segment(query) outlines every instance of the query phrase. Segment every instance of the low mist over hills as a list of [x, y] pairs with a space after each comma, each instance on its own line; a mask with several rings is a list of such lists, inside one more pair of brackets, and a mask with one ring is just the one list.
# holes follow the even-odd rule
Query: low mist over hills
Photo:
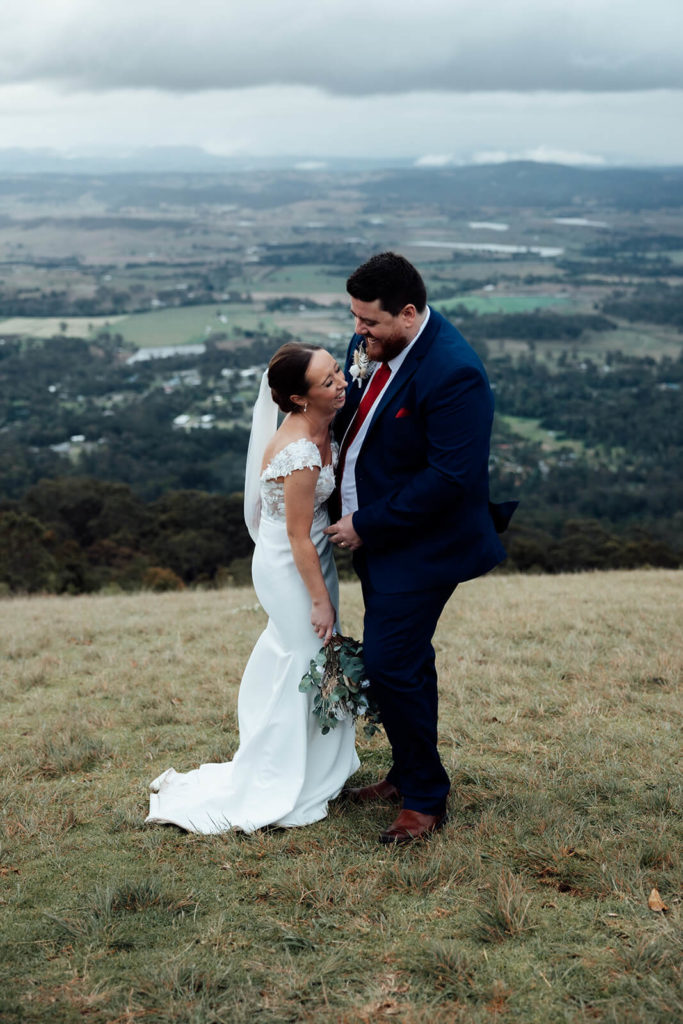
[[615, 168], [593, 169], [521, 161], [498, 164], [432, 169], [390, 170], [380, 180], [365, 186], [367, 194], [387, 203], [411, 201], [417, 195], [430, 195], [434, 201], [456, 195], [463, 206], [499, 206], [540, 208], [546, 206], [608, 204], [617, 208], [680, 207], [683, 203], [683, 168], [660, 170], [619, 169]]
[[[541, 207], [545, 205], [606, 203], [624, 208], [680, 207], [683, 202], [683, 168], [591, 168], [525, 161], [425, 168], [410, 160], [337, 159], [325, 162], [303, 157], [222, 157], [192, 146], [178, 147], [151, 147], [114, 155], [72, 156], [49, 150], [0, 149], [0, 175], [99, 175], [192, 174], [213, 176], [276, 172], [292, 175], [300, 181], [302, 193], [308, 190], [308, 198], [324, 194], [319, 178], [350, 173], [362, 175], [357, 184], [362, 193], [387, 205], [429, 195], [432, 200], [456, 196], [461, 206], [480, 205]], [[253, 194], [253, 181], [241, 184], [242, 195]], [[240, 192], [240, 186], [233, 182], [231, 197]], [[291, 192], [282, 200], [292, 200]]]

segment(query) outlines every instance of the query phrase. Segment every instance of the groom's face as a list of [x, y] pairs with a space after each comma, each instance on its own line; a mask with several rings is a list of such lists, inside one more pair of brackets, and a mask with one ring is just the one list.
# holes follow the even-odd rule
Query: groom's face
[[408, 305], [395, 316], [383, 309], [380, 300], [365, 302], [351, 297], [351, 312], [355, 319], [355, 332], [365, 337], [367, 353], [371, 360], [387, 361], [399, 354], [411, 339], [414, 334], [416, 311], [414, 306]]

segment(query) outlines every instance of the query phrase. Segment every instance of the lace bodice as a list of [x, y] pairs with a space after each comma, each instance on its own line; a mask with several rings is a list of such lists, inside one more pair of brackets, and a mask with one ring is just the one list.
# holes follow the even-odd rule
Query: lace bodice
[[284, 483], [283, 478], [298, 470], [306, 468], [319, 468], [320, 472], [316, 485], [314, 499], [314, 517], [324, 511], [324, 504], [333, 492], [335, 484], [334, 472], [338, 457], [338, 445], [332, 441], [332, 464], [323, 466], [320, 454], [316, 445], [305, 437], [290, 443], [274, 456], [260, 477], [261, 509], [263, 516], [280, 521], [285, 521]]

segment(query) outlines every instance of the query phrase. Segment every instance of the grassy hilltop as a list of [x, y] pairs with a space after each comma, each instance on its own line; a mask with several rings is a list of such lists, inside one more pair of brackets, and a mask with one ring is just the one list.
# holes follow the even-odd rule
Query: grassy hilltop
[[[441, 678], [441, 749], [453, 782], [448, 826], [428, 844], [393, 851], [379, 845], [376, 836], [393, 811], [332, 805], [328, 819], [306, 829], [204, 838], [144, 825], [147, 782], [172, 763], [179, 770], [233, 755], [237, 742], [236, 697], [242, 668], [265, 619], [251, 590], [1, 600], [0, 687], [5, 705], [0, 866], [0, 1018], [4, 1022], [327, 1022], [579, 1022], [669, 1022], [680, 1018], [680, 832], [679, 716], [681, 571], [636, 571], [564, 576], [492, 576], [461, 587], [444, 613], [436, 639]], [[387, 767], [386, 741], [360, 738], [361, 782], [378, 779]], [[342, 585], [343, 628], [358, 637], [362, 622], [358, 585]], [[668, 910], [647, 906], [654, 887]]]

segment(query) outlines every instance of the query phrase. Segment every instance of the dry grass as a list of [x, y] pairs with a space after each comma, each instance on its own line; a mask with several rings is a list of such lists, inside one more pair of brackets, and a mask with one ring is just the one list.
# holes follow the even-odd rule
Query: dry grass
[[[9, 1022], [355, 1022], [549, 1021], [670, 1022], [680, 1017], [680, 774], [680, 572], [640, 572], [551, 577], [495, 576], [461, 587], [444, 613], [436, 641], [441, 677], [441, 749], [453, 781], [450, 824], [428, 843], [393, 852], [376, 842], [391, 810], [333, 805], [328, 819], [306, 829], [201, 838], [170, 828], [143, 828], [147, 782], [171, 763], [180, 769], [231, 756], [237, 744], [236, 699], [240, 673], [265, 620], [250, 590], [153, 595], [1, 600], [0, 685], [5, 714], [2, 752], [0, 879], [0, 1019]], [[388, 765], [382, 736], [360, 741], [361, 782], [378, 778]], [[357, 586], [342, 587], [344, 631], [359, 636], [362, 610]], [[656, 886], [670, 911], [655, 914], [646, 903]]]

